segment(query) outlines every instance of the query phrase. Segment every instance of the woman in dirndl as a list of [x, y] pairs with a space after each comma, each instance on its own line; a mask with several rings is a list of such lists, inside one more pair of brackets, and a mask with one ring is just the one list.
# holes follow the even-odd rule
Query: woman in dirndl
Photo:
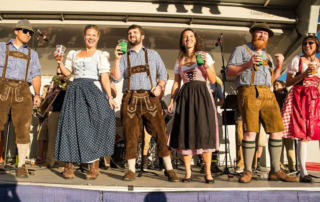
[[[214, 62], [208, 53], [202, 52], [201, 56], [205, 63], [204, 65], [197, 66], [195, 53], [201, 49], [197, 40], [197, 35], [193, 30], [188, 28], [181, 33], [180, 42], [180, 51], [174, 68], [175, 78], [171, 94], [171, 100], [167, 110], [172, 114], [174, 101], [176, 101], [176, 107], [173, 124], [169, 140], [169, 146], [173, 149], [182, 154], [185, 165], [186, 173], [182, 182], [189, 182], [193, 180], [191, 169], [191, 160], [193, 155], [201, 154], [205, 163], [205, 179], [206, 183], [215, 183], [211, 173], [211, 164], [212, 152], [218, 150], [219, 145], [218, 122], [216, 109], [212, 95], [207, 80], [211, 83], [215, 83], [216, 74], [214, 68]], [[183, 80], [183, 85], [180, 90], [181, 80]]]
[[284, 138], [298, 139], [298, 148], [297, 146], [298, 159], [300, 166], [300, 182], [313, 183], [313, 179], [308, 174], [306, 169], [307, 149], [308, 140], [320, 140], [320, 126], [319, 128], [320, 120], [320, 72], [318, 68], [320, 64], [318, 57], [317, 59], [315, 54], [320, 52], [320, 43], [318, 38], [314, 35], [309, 35], [303, 40], [302, 47], [303, 55], [294, 57], [287, 69], [287, 74], [286, 87], [293, 86], [286, 97], [282, 110], [282, 116], [285, 127]]
[[59, 120], [55, 149], [55, 160], [66, 162], [64, 173], [65, 179], [71, 179], [74, 177], [73, 168], [73, 163], [90, 163], [89, 173], [87, 174], [86, 179], [95, 179], [99, 173], [99, 158], [112, 155], [114, 150], [115, 126], [115, 113], [113, 109], [116, 108], [116, 104], [112, 97], [109, 77], [110, 65], [108, 60], [109, 54], [101, 51], [96, 48], [100, 35], [100, 29], [95, 25], [87, 25], [84, 30], [84, 40], [86, 47], [85, 49], [76, 51], [73, 50], [68, 53], [65, 64], [62, 63], [62, 59], [55, 54], [55, 57], [63, 74], [67, 76], [74, 73], [74, 78], [67, 90], [61, 113]]

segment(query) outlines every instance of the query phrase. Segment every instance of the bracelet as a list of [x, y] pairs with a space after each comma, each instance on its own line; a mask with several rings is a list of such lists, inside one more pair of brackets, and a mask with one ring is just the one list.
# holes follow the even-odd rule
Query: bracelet
[[209, 65], [204, 65], [204, 68], [205, 70], [209, 68]]
[[40, 97], [40, 92], [35, 92], [35, 95], [39, 95]]
[[158, 88], [159, 86], [162, 91], [163, 89], [163, 87], [161, 85], [157, 85]]
[[114, 97], [113, 96], [109, 96], [106, 98], [110, 99], [114, 99]]
[[276, 68], [281, 68], [281, 66], [276, 66]]

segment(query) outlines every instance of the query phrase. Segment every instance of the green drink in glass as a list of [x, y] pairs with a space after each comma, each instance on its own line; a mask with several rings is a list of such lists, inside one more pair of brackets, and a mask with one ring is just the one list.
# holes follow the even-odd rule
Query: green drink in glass
[[127, 45], [128, 41], [124, 39], [120, 39], [119, 41], [118, 39], [118, 43], [119, 43], [121, 47], [120, 51], [122, 51], [124, 55], [127, 51]]
[[[262, 58], [262, 60], [264, 59], [263, 58], [262, 51], [256, 51], [256, 54], [260, 55], [258, 56]], [[257, 62], [260, 64], [258, 65], [262, 65], [263, 63], [264, 62], [262, 61]]]
[[201, 66], [205, 64], [205, 61], [202, 59], [201, 54], [205, 52], [202, 51], [198, 51], [195, 53], [196, 57], [196, 61], [198, 66]]

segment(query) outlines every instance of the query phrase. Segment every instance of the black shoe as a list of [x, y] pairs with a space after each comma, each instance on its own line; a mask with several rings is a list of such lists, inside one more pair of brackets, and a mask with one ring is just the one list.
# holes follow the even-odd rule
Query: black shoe
[[213, 184], [215, 182], [214, 179], [207, 179], [205, 175], [204, 179], [205, 177], [205, 182], [209, 184]]
[[193, 176], [191, 174], [190, 178], [183, 178], [182, 181], [183, 183], [188, 182], [194, 181], [193, 180]]
[[307, 183], [314, 183], [314, 180], [308, 175], [307, 175], [303, 177], [300, 175], [300, 182]]

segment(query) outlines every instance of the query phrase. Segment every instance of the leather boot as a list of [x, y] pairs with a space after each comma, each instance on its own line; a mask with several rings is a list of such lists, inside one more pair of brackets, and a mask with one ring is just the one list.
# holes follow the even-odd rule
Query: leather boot
[[66, 162], [65, 165], [65, 167], [63, 175], [64, 175], [65, 179], [72, 179], [74, 178], [73, 163]]
[[90, 167], [89, 172], [86, 177], [87, 180], [92, 180], [96, 179], [99, 174], [99, 160], [96, 161], [90, 164]]

